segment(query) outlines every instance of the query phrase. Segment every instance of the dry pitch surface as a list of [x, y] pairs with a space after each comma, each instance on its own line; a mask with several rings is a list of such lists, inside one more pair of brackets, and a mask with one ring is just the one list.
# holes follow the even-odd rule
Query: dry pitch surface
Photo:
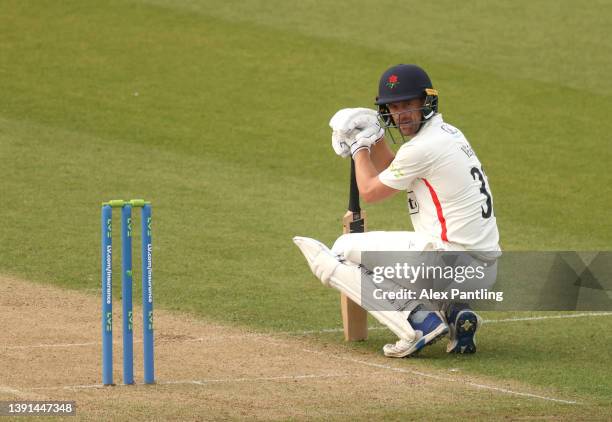
[[[117, 419], [146, 420], [295, 419], [348, 420], [381, 418], [402, 420], [465, 417], [480, 419], [515, 418], [560, 419], [605, 418], [589, 405], [588, 398], [564, 396], [553, 390], [546, 391], [518, 383], [474, 377], [463, 373], [431, 370], [427, 365], [427, 358], [392, 360], [376, 355], [348, 350], [340, 344], [330, 346], [304, 336], [259, 333], [200, 320], [181, 314], [156, 311], [156, 385], [121, 386], [120, 302], [115, 302], [115, 387], [101, 387], [100, 306], [98, 296], [28, 282], [10, 277], [0, 277], [0, 400], [74, 400], [77, 404], [77, 419], [90, 420]], [[142, 379], [139, 308], [135, 308], [135, 373], [137, 381]]]

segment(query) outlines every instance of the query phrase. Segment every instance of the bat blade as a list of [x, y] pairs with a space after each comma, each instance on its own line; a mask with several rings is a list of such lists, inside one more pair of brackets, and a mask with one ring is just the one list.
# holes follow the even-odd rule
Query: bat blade
[[[357, 304], [342, 294], [341, 297], [341, 309], [343, 321], [344, 335], [346, 341], [358, 341], [367, 339], [368, 332], [367, 325], [367, 312]], [[343, 217], [343, 233], [361, 233], [366, 231], [366, 223], [365, 212], [361, 209], [359, 201], [359, 193], [356, 178], [354, 161], [351, 159], [351, 167], [350, 190], [348, 210]]]

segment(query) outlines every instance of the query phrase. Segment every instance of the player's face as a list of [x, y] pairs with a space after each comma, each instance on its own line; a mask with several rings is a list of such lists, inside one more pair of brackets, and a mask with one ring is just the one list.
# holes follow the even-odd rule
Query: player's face
[[404, 136], [413, 136], [419, 129], [422, 119], [422, 113], [421, 109], [423, 105], [424, 100], [420, 98], [388, 104], [388, 108], [396, 125]]

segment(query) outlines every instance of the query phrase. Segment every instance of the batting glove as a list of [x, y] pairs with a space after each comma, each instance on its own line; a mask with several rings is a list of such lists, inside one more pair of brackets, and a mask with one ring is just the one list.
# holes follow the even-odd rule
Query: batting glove
[[351, 141], [349, 140], [350, 153], [353, 158], [357, 152], [363, 149], [367, 149], [369, 151], [373, 145], [377, 143], [383, 137], [384, 131], [377, 122], [376, 123], [358, 131], [354, 136], [354, 139]]
[[332, 130], [332, 146], [336, 154], [344, 158], [355, 154], [359, 149], [368, 148], [382, 138], [384, 131], [379, 124], [376, 111], [365, 108], [346, 108], [338, 111], [332, 118], [329, 123]]

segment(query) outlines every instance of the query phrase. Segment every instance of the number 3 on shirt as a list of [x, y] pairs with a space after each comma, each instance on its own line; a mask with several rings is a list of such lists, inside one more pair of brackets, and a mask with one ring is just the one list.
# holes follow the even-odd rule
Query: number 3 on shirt
[[492, 199], [491, 195], [487, 190], [486, 183], [483, 174], [484, 170], [473, 167], [470, 172], [474, 180], [479, 180], [481, 183], [480, 191], [486, 198], [486, 210], [484, 205], [482, 208], [482, 218], [490, 218], [493, 212], [492, 205]]

